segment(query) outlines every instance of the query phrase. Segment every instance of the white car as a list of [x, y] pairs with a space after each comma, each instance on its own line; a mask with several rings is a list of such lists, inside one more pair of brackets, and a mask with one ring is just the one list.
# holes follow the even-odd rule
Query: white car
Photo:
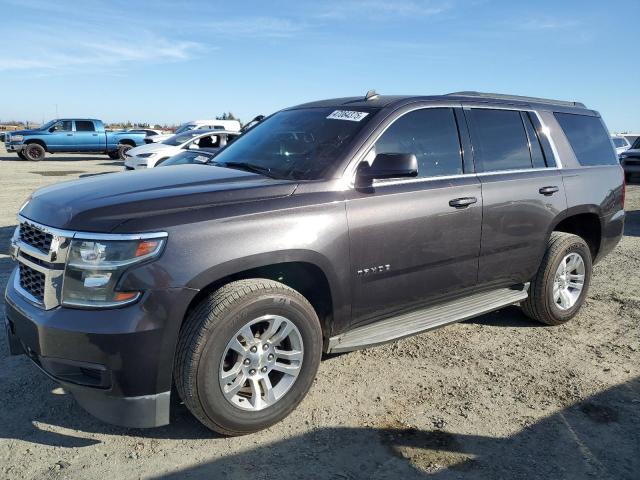
[[152, 168], [160, 162], [165, 160], [185, 150], [201, 150], [211, 152], [216, 152], [225, 146], [239, 136], [240, 132], [221, 130], [209, 130], [205, 131], [197, 130], [193, 130], [173, 136], [161, 143], [146, 144], [129, 150], [125, 153], [125, 170], [134, 170], [139, 169]]
[[[173, 133], [177, 135], [192, 130], [221, 130], [237, 132], [241, 130], [241, 123], [237, 120], [192, 120], [194, 121], [187, 122], [182, 125]], [[173, 134], [166, 134], [162, 135], [148, 135], [144, 140], [146, 144], [162, 142], [170, 137]]]
[[616, 150], [616, 153], [619, 155], [629, 149], [631, 146], [630, 142], [624, 136], [616, 135], [612, 135], [611, 137]]

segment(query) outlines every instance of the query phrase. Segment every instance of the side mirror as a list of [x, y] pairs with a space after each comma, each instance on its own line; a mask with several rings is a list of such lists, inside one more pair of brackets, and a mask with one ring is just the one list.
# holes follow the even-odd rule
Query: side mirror
[[361, 188], [370, 187], [375, 179], [399, 178], [410, 177], [417, 177], [418, 173], [418, 164], [416, 156], [412, 154], [381, 153], [376, 155], [370, 167], [366, 162], [362, 162], [358, 167], [356, 175], [356, 187]]

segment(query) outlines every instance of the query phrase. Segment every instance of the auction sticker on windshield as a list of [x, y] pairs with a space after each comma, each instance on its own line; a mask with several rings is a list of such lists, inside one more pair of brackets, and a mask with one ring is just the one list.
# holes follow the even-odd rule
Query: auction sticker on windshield
[[326, 119], [332, 119], [352, 121], [359, 122], [368, 115], [368, 112], [353, 111], [339, 110], [334, 110]]

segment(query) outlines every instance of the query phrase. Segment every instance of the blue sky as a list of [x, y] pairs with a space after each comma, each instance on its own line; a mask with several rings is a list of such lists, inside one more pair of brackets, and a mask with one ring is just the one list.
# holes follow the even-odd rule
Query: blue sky
[[89, 116], [111, 121], [177, 122], [210, 117], [230, 110], [246, 121], [253, 116], [314, 99], [364, 94], [370, 88], [389, 94], [434, 94], [471, 89], [584, 101], [590, 107], [601, 111], [611, 131], [640, 131], [639, 1], [546, 1], [526, 2], [478, 0], [377, 0], [186, 2], [155, 0], [151, 2], [124, 1], [0, 0], [3, 21], [0, 27], [0, 120], [21, 119], [40, 121], [55, 117], [57, 103], [59, 116]]

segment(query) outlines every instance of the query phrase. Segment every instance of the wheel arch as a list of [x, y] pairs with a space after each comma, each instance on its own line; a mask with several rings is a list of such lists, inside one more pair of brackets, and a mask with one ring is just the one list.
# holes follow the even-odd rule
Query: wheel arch
[[575, 208], [567, 210], [563, 216], [557, 219], [549, 232], [549, 236], [554, 231], [569, 233], [580, 236], [586, 242], [589, 247], [594, 263], [600, 251], [602, 242], [602, 233], [603, 229], [600, 215], [596, 206], [585, 205], [585, 206]]
[[33, 144], [37, 144], [43, 147], [47, 153], [48, 151], [48, 149], [46, 144], [47, 143], [40, 139], [29, 139], [24, 142], [25, 145]]
[[344, 294], [333, 269], [325, 258], [316, 252], [302, 251], [287, 251], [256, 255], [248, 258], [238, 259], [212, 268], [200, 274], [189, 283], [189, 287], [199, 290], [186, 309], [184, 319], [204, 297], [226, 284], [233, 281], [252, 278], [266, 278], [280, 282], [298, 291], [311, 303], [319, 317], [324, 335], [328, 338], [334, 330], [336, 325], [347, 321], [347, 312], [350, 311], [344, 303]]

